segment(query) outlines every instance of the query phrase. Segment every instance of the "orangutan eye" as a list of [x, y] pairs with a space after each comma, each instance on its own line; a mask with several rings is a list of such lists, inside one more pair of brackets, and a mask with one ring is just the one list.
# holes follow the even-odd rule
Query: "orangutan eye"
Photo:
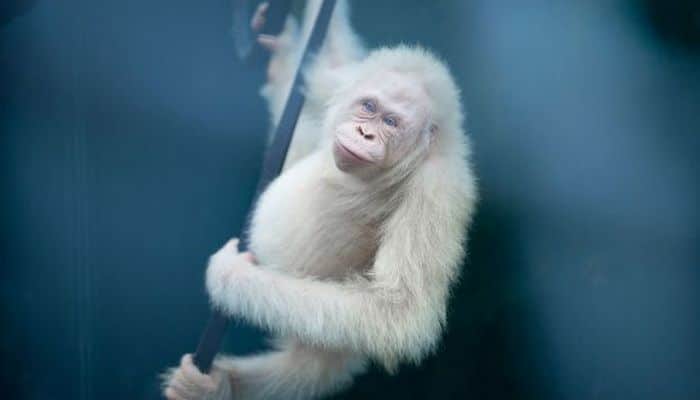
[[386, 116], [383, 118], [383, 122], [387, 125], [392, 127], [396, 127], [398, 123], [396, 119], [396, 118], [390, 116]]
[[370, 113], [375, 113], [377, 108], [375, 102], [371, 100], [366, 100], [362, 102], [363, 109], [367, 112]]

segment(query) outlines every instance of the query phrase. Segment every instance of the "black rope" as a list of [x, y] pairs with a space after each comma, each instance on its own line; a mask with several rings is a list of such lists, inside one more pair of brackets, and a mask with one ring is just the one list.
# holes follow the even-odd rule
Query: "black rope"
[[232, 33], [236, 51], [238, 58], [250, 65], [256, 65], [263, 64], [267, 61], [269, 53], [262, 46], [256, 45], [256, 37], [258, 33], [265, 33], [271, 35], [279, 35], [284, 28], [284, 24], [291, 8], [291, 0], [270, 0], [268, 9], [265, 15], [265, 22], [261, 31], [255, 32], [250, 25], [251, 17], [251, 11], [248, 0], [233, 0], [233, 18]]
[[[303, 66], [307, 64], [311, 56], [319, 50], [325, 37], [336, 0], [323, 0], [321, 7], [315, 20], [311, 34], [304, 50], [300, 64], [297, 69], [292, 87], [282, 115], [277, 127], [274, 139], [267, 151], [255, 195], [256, 200], [272, 180], [280, 174], [297, 121], [305, 99], [301, 91]], [[202, 373], [208, 373], [214, 358], [219, 349], [228, 324], [228, 318], [218, 310], [213, 310], [212, 314], [202, 335], [194, 356], [194, 363]], [[249, 226], [251, 218], [249, 213], [246, 226], [241, 235], [241, 251], [247, 251]]]

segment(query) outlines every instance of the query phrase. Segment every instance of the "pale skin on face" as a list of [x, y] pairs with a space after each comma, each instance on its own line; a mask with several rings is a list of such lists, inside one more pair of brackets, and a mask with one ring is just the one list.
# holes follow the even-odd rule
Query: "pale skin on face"
[[363, 81], [352, 96], [341, 121], [335, 126], [333, 151], [336, 165], [341, 171], [366, 176], [371, 176], [391, 167], [409, 151], [425, 128], [428, 115], [429, 103], [422, 87], [399, 73], [392, 71], [379, 71]]

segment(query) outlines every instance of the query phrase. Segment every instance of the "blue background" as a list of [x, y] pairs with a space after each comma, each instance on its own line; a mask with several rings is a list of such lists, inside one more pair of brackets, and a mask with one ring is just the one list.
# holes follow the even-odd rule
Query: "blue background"
[[[691, 1], [355, 1], [352, 21], [370, 46], [419, 42], [445, 57], [462, 89], [482, 200], [471, 232], [470, 253], [450, 306], [449, 327], [439, 351], [418, 367], [404, 367], [394, 378], [375, 368], [338, 398], [485, 399], [700, 399], [699, 197], [700, 103], [700, 8]], [[264, 70], [237, 62], [230, 33], [231, 3], [223, 0], [147, 0], [101, 1], [42, 1], [13, 18], [29, 1], [10, 1], [0, 8], [0, 381], [4, 399], [155, 399], [157, 374], [193, 349], [209, 312], [202, 279], [206, 258], [240, 228], [253, 191], [264, 147], [268, 116], [258, 92]], [[228, 337], [227, 349], [240, 354], [260, 347], [261, 335], [251, 328], [236, 326]]]

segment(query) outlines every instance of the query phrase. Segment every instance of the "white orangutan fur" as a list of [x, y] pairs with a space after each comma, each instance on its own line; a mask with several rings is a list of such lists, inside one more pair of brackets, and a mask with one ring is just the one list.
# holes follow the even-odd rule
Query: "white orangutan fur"
[[[469, 146], [463, 130], [463, 116], [458, 90], [444, 64], [422, 48], [403, 46], [375, 50], [366, 55], [350, 28], [345, 1], [338, 3], [324, 48], [306, 72], [307, 103], [295, 134], [292, 153], [281, 176], [272, 183], [257, 203], [250, 234], [252, 256], [239, 252], [234, 239], [211, 257], [205, 281], [213, 307], [262, 327], [280, 339], [275, 349], [261, 355], [217, 358], [211, 375], [200, 375], [187, 355], [165, 378], [165, 395], [171, 399], [300, 399], [319, 398], [344, 388], [372, 359], [393, 373], [401, 362], [418, 363], [436, 347], [446, 322], [447, 301], [465, 251], [466, 233], [476, 201], [475, 181], [468, 162]], [[401, 127], [401, 135], [388, 140], [386, 160], [396, 159], [369, 177], [345, 172], [334, 162], [334, 134], [349, 117], [354, 99], [370, 94], [379, 98], [389, 92], [393, 99], [406, 99], [404, 109], [413, 110]], [[275, 121], [279, 115], [292, 72], [300, 50], [276, 48], [265, 92]], [[305, 35], [312, 13], [308, 11], [301, 31], [290, 21], [283, 36]], [[284, 45], [298, 47], [298, 38]], [[319, 1], [312, 1], [309, 10], [317, 9]]]

